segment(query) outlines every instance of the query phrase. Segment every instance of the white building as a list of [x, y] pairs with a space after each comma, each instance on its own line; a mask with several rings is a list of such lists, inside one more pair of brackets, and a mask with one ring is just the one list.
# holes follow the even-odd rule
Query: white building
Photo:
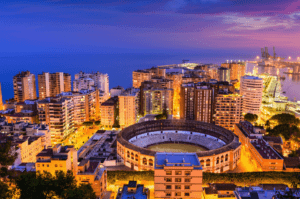
[[244, 114], [248, 113], [257, 114], [257, 116], [260, 112], [260, 108], [262, 103], [263, 85], [263, 79], [253, 76], [243, 76], [241, 79], [240, 90], [240, 94], [244, 96], [243, 101], [243, 112]]
[[[87, 79], [92, 79], [94, 82], [94, 86], [98, 89], [102, 91], [104, 91], [104, 93], [108, 95], [109, 93], [109, 78], [108, 74], [100, 73], [101, 72], [91, 73], [85, 73], [81, 71], [80, 73], [76, 74], [75, 75], [75, 81], [80, 78]], [[89, 90], [88, 88], [84, 88], [84, 89]]]
[[110, 96], [113, 97], [121, 95], [121, 93], [123, 93], [125, 91], [123, 87], [119, 86], [115, 87], [110, 90]]
[[73, 91], [78, 92], [82, 90], [94, 90], [95, 88], [95, 83], [93, 79], [89, 78], [80, 77], [80, 78], [74, 80], [73, 83]]

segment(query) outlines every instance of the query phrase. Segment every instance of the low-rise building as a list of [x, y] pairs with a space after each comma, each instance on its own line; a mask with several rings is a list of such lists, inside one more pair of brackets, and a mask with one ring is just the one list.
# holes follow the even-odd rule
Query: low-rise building
[[202, 168], [199, 161], [198, 157], [196, 153], [156, 153], [155, 159], [154, 172], [154, 198], [200, 198], [202, 197]]
[[210, 186], [203, 189], [203, 193], [204, 199], [216, 199], [220, 198], [227, 199], [235, 199], [235, 195], [234, 192], [236, 188], [236, 185], [234, 184], [216, 183], [208, 185]]
[[7, 134], [1, 133], [0, 136], [0, 143], [5, 143], [9, 141], [11, 142], [11, 149], [12, 153], [16, 153], [17, 157], [13, 164], [12, 163], [11, 168], [15, 168], [16, 167], [22, 163], [34, 163], [36, 160], [36, 155], [46, 147], [48, 146], [46, 142], [45, 143], [45, 139], [44, 135], [25, 136], [21, 134]]
[[61, 146], [59, 143], [52, 148], [43, 149], [41, 152], [36, 155], [36, 171], [42, 173], [46, 171], [54, 175], [56, 171], [64, 171], [62, 172], [72, 171], [75, 176], [77, 173], [77, 167], [78, 163], [77, 156], [77, 152], [73, 146]]
[[126, 199], [130, 198], [135, 199], [133, 198], [140, 199], [146, 199], [150, 198], [150, 193], [149, 189], [145, 188], [144, 185], [138, 184], [137, 185], [137, 181], [129, 181], [129, 183], [125, 185], [123, 185], [123, 188], [119, 188], [117, 197], [115, 198], [118, 199]]
[[105, 169], [100, 167], [101, 163], [100, 161], [95, 161], [87, 159], [83, 159], [79, 164], [78, 167], [78, 172], [76, 178], [78, 184], [83, 183], [90, 183], [95, 193], [97, 198], [103, 198], [103, 196], [106, 190], [107, 182], [107, 173]]
[[239, 136], [240, 141], [247, 151], [250, 153], [251, 159], [255, 161], [257, 166], [262, 170], [265, 171], [282, 171], [284, 167], [283, 166], [283, 159], [281, 155], [272, 147], [271, 147], [269, 143], [263, 139], [263, 134], [260, 132], [255, 131], [255, 129], [250, 122], [244, 121], [237, 124], [235, 126], [235, 134]]

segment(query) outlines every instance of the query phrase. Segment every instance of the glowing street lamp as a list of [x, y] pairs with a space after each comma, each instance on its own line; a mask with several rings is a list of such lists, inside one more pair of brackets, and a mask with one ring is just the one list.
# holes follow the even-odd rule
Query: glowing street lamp
[[291, 60], [291, 57], [289, 55], [288, 59]]
[[259, 59], [261, 57], [257, 56], [256, 59]]

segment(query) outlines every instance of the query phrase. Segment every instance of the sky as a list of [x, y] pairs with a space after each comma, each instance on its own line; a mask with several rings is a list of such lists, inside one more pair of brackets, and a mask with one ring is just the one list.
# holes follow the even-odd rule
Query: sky
[[0, 78], [4, 100], [13, 97], [13, 89], [12, 78], [18, 71], [28, 70], [36, 75], [42, 72], [64, 72], [69, 73], [73, 76], [81, 70], [85, 72], [97, 71], [108, 73], [110, 80], [110, 87], [121, 85], [126, 88], [131, 85], [131, 75], [133, 70], [146, 68], [159, 65], [180, 63], [185, 58], [192, 62], [211, 63], [219, 64], [229, 59], [238, 60], [246, 60], [253, 59], [260, 54], [260, 48], [268, 46], [270, 53], [275, 45], [277, 54], [284, 57], [291, 56], [293, 60], [300, 55], [299, 49], [300, 43], [299, 35], [300, 31], [300, 1], [294, 0], [171, 0], [150, 1], [136, 0], [101, 0], [32, 0], [28, 1], [14, 0], [2, 0], [0, 4]]
[[32, 52], [94, 53], [113, 52], [162, 52], [170, 50], [178, 51], [183, 50], [191, 51], [198, 50], [239, 49], [245, 51], [259, 51], [262, 46], [275, 46], [283, 52], [298, 54], [300, 22], [300, 1], [294, 0], [194, 0], [167, 0], [153, 1], [133, 0], [111, 1], [89, 0], [72, 0], [20, 1], [11, 0], [0, 2], [0, 53]]

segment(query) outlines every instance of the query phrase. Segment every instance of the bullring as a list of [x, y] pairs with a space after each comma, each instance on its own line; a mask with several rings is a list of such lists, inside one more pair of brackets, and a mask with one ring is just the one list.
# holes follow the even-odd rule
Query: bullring
[[237, 136], [230, 131], [218, 126], [208, 123], [185, 120], [161, 120], [149, 121], [135, 124], [122, 130], [118, 136], [117, 141], [117, 151], [119, 158], [121, 158], [126, 166], [138, 171], [149, 170], [154, 170], [154, 157], [157, 152], [152, 150], [147, 149], [148, 146], [161, 143], [183, 143], [197, 145], [206, 149], [206, 151], [200, 151], [196, 152], [203, 169], [203, 171], [216, 173], [229, 171], [235, 169], [240, 159], [240, 153], [241, 145]]

